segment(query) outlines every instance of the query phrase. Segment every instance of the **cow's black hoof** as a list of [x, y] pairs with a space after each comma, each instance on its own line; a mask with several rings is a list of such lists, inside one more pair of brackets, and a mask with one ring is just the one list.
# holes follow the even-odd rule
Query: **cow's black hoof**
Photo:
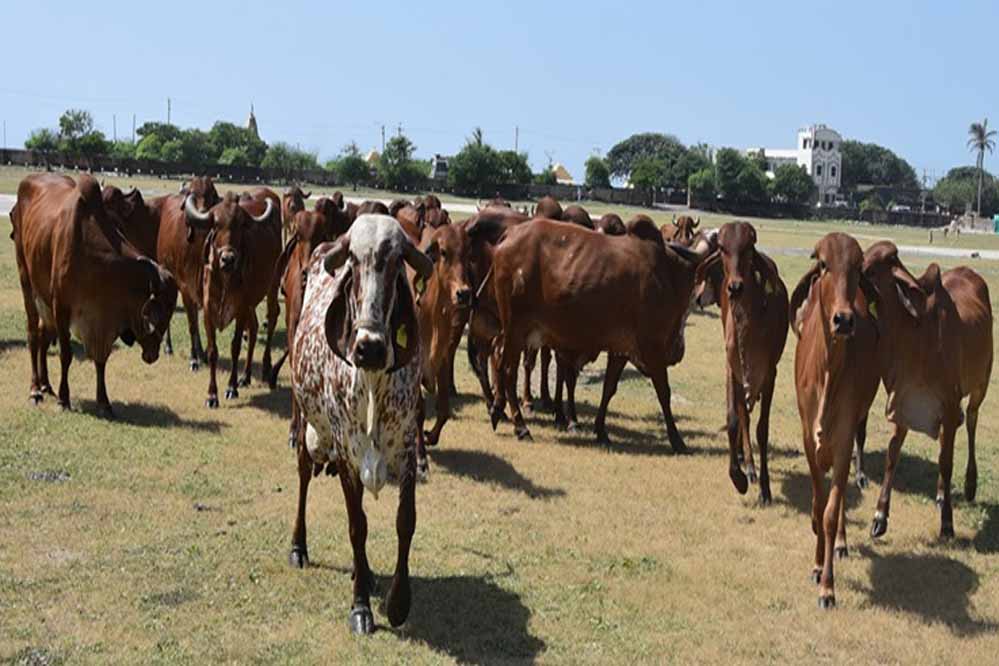
[[375, 625], [373, 615], [369, 606], [362, 606], [358, 605], [351, 609], [348, 618], [350, 627], [353, 633], [359, 635], [369, 635], [373, 633], [375, 629]]
[[568, 423], [566, 428], [567, 432], [575, 434], [579, 432], [580, 428], [577, 422], [572, 421]]
[[500, 421], [505, 416], [502, 411], [497, 409], [494, 406], [490, 411], [490, 417], [492, 429], [495, 431]]
[[394, 583], [389, 591], [386, 601], [385, 609], [388, 620], [392, 627], [397, 627], [403, 624], [406, 620], [410, 611], [411, 601], [411, 592], [408, 579], [404, 582]]
[[33, 405], [40, 405], [43, 401], [43, 394], [39, 391], [32, 391], [29, 396], [29, 402]]
[[515, 428], [515, 433], [518, 440], [532, 442], [533, 438], [529, 430], [526, 426], [522, 426]]
[[940, 540], [949, 540], [955, 538], [955, 533], [953, 525], [942, 525], [940, 532]]
[[58, 404], [59, 408], [63, 411], [71, 411], [71, 405], [69, 400], [58, 399]]
[[564, 418], [556, 417], [555, 422], [555, 426], [557, 430], [562, 431], [568, 431], [569, 427], [568, 422]]
[[245, 377], [245, 376], [239, 380], [238, 385], [241, 388], [245, 388], [251, 386], [251, 381], [252, 381], [250, 377]]
[[679, 435], [670, 438], [670, 444], [672, 449], [675, 454], [682, 455], [689, 453], [689, 450]]
[[844, 545], [845, 546], [836, 546], [834, 549], [834, 553], [837, 559], [847, 559], [849, 555], [848, 547]]
[[935, 500], [936, 505], [938, 509], [943, 507], [944, 503], [944, 498], [942, 495], [938, 495]]
[[764, 488], [761, 492], [759, 502], [761, 506], [771, 506], [773, 501], [771, 493], [768, 488]]
[[239, 393], [236, 387], [231, 386], [226, 389], [225, 398], [228, 400], [234, 399], [239, 397]]
[[730, 478], [734, 486], [739, 494], [742, 495], [746, 494], [748, 490], [748, 484], [747, 477], [739, 467], [730, 467]]
[[749, 467], [746, 471], [746, 477], [749, 484], [753, 484], [755, 485], [758, 481], [757, 473], [754, 467]]
[[810, 574], [810, 579], [814, 584], [819, 585], [821, 578], [821, 569], [815, 567]]
[[41, 386], [40, 390], [42, 394], [47, 394], [53, 397], [57, 396], [55, 392], [51, 385], [46, 383]]
[[834, 595], [828, 595], [826, 596], [820, 596], [818, 600], [818, 604], [819, 608], [825, 610], [829, 610], [835, 608], [836, 604], [835, 597]]
[[435, 436], [432, 431], [425, 430], [423, 434], [424, 434], [424, 442], [425, 446], [430, 447], [435, 447], [439, 442], [439, 436]]
[[424, 483], [429, 481], [429, 462], [427, 456], [419, 457], [418, 456], [416, 474], [417, 472], [417, 481]]
[[297, 439], [294, 434], [290, 434], [288, 438], [288, 445], [291, 450], [297, 450]]
[[878, 538], [886, 534], [888, 527], [888, 517], [886, 516], [876, 514], [872, 522], [871, 533], [872, 538]]
[[172, 346], [168, 345], [164, 345], [164, 354], [168, 356], [172, 356], [173, 354], [173, 350]]
[[217, 395], [209, 395], [206, 401], [206, 406], [210, 409], [217, 409], [219, 406], [219, 400]]
[[607, 430], [595, 430], [596, 440], [598, 444], [605, 446], [611, 446], [611, 441], [606, 431]]
[[977, 472], [974, 479], [966, 475], [964, 491], [964, 496], [967, 502], [974, 502], [977, 491]]
[[198, 360], [196, 359], [192, 359], [189, 364], [190, 370], [193, 372], [197, 372], [200, 368], [200, 364]]
[[862, 472], [858, 472], [856, 476], [856, 485], [862, 490], [866, 489], [869, 485], [869, 480], [867, 476]]
[[309, 560], [307, 548], [294, 546], [289, 554], [289, 563], [291, 567], [301, 569], [309, 566]]

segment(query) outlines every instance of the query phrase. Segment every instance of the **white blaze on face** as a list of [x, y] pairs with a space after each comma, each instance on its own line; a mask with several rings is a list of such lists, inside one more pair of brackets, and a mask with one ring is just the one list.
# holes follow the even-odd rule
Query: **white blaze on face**
[[[360, 303], [356, 314], [357, 330], [356, 341], [380, 342], [388, 347], [389, 358], [392, 354], [387, 331], [389, 323], [385, 318], [394, 304], [395, 293], [394, 285], [387, 282], [385, 272], [397, 264], [403, 241], [403, 232], [396, 219], [383, 215], [363, 215], [355, 222], [350, 231], [350, 249], [357, 261], [355, 280], [359, 280]], [[390, 366], [395, 359], [388, 358], [387, 362]]]

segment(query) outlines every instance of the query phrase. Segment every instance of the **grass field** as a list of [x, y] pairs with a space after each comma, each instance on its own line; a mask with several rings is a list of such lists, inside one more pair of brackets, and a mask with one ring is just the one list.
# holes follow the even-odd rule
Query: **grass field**
[[[136, 351], [120, 347], [108, 363], [108, 389], [120, 421], [96, 419], [93, 366], [78, 356], [71, 372], [74, 410], [61, 414], [51, 398], [38, 408], [28, 407], [29, 365], [12, 243], [0, 241], [0, 372], [6, 379], [0, 409], [0, 661], [103, 663], [543, 663], [991, 663], [999, 649], [999, 394], [994, 384], [979, 419], [979, 491], [975, 505], [961, 500], [966, 434], [959, 433], [955, 472], [955, 541], [938, 542], [936, 442], [910, 435], [902, 453], [889, 534], [876, 543], [868, 536], [877, 490], [848, 494], [849, 559], [836, 565], [838, 609], [821, 613], [809, 575], [815, 546], [808, 515], [811, 492], [792, 386], [793, 336], [782, 359], [771, 421], [773, 506], [759, 509], [754, 486], [746, 497], [737, 496], [727, 476], [722, 338], [715, 310], [690, 317], [686, 359], [671, 374], [677, 420], [693, 455], [672, 456], [650, 382], [629, 369], [607, 417], [612, 446], [597, 446], [590, 433], [560, 434], [545, 413], [529, 419], [535, 443], [517, 442], [508, 423], [493, 434], [463, 351], [458, 352], [458, 410], [431, 456], [431, 479], [417, 488], [418, 523], [411, 559], [414, 601], [408, 624], [361, 640], [350, 635], [345, 618], [351, 602], [350, 549], [339, 483], [324, 477], [312, 486], [309, 512], [311, 569], [295, 570], [286, 565], [297, 490], [296, 462], [286, 446], [289, 392], [287, 373], [274, 392], [257, 383], [215, 412], [203, 407], [208, 375], [187, 370], [188, 341], [180, 312], [172, 324], [177, 354], [145, 367]], [[807, 250], [832, 227], [881, 238], [886, 229], [762, 220], [759, 242], [771, 249], [790, 288], [808, 267]], [[368, 502], [370, 560], [385, 589], [395, 558], [394, 497], [389, 494]], [[888, 438], [881, 394], [871, 415], [866, 469], [879, 482]], [[588, 369], [577, 391], [583, 424], [592, 424], [602, 376], [602, 361]], [[993, 308], [999, 307], [999, 262], [974, 261], [992, 288]], [[907, 243], [911, 232], [886, 231]], [[219, 349], [227, 359], [229, 331]], [[926, 262], [907, 262], [920, 273]]]

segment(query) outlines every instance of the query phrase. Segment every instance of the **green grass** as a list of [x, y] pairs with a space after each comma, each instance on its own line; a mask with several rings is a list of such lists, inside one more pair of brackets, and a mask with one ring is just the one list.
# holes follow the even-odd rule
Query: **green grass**
[[[994, 385], [979, 421], [979, 500], [955, 502], [956, 541], [937, 541], [936, 443], [913, 433], [905, 443], [888, 534], [876, 544], [867, 536], [877, 490], [848, 492], [850, 559], [836, 564], [838, 609], [819, 613], [810, 573], [815, 542], [809, 524], [810, 487], [792, 386], [793, 336], [781, 361], [771, 429], [773, 507], [757, 508], [755, 486], [745, 498], [737, 496], [727, 476], [722, 335], [714, 312], [691, 316], [685, 361], [671, 372], [678, 423], [694, 455], [671, 456], [650, 382], [628, 370], [607, 419], [613, 446], [596, 446], [590, 433], [556, 432], [547, 414], [528, 419], [536, 442], [519, 443], [506, 423], [493, 434], [463, 351], [458, 354], [459, 407], [431, 458], [431, 480], [417, 489], [418, 525], [411, 559], [414, 599], [410, 621], [399, 631], [382, 630], [366, 640], [351, 637], [345, 619], [351, 601], [350, 550], [339, 483], [324, 476], [313, 483], [309, 511], [311, 569], [300, 571], [286, 566], [297, 491], [295, 460], [287, 448], [288, 372], [274, 392], [257, 383], [215, 412], [203, 407], [208, 375], [187, 370], [188, 341], [180, 312], [172, 324], [177, 355], [146, 367], [135, 350], [119, 348], [108, 363], [108, 391], [121, 419], [112, 423], [95, 418], [93, 365], [77, 357], [71, 370], [74, 410], [62, 414], [51, 399], [39, 407], [28, 406], [29, 365], [12, 243], [0, 244], [0, 372], [6, 379], [0, 409], [0, 661], [44, 657], [69, 663], [520, 663], [745, 663], [750, 662], [991, 663], [999, 649], [999, 413]], [[384, 587], [395, 558], [394, 497], [368, 502], [370, 560]], [[759, 239], [766, 247], [808, 249], [828, 229], [895, 235], [897, 230], [762, 220]], [[867, 468], [879, 482], [889, 433], [880, 394], [871, 414]], [[591, 425], [604, 367], [602, 360], [588, 368], [577, 391], [583, 425]], [[808, 266], [807, 251], [774, 256], [790, 288]], [[999, 262], [973, 263], [999, 297]], [[966, 451], [965, 433], [958, 436], [955, 493], [960, 498]], [[219, 348], [227, 363], [228, 331]]]

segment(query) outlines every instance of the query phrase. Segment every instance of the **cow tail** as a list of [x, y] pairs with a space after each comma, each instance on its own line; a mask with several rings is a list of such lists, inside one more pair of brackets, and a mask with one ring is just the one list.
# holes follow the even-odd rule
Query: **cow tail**
[[9, 214], [9, 217], [11, 224], [10, 240], [15, 240], [15, 234], [19, 225], [17, 221], [19, 216], [18, 203], [16, 201]]
[[478, 364], [478, 351], [475, 337], [472, 333], [469, 326], [467, 337], [467, 350], [468, 362], [474, 373], [478, 376], [482, 376], [482, 370]]

